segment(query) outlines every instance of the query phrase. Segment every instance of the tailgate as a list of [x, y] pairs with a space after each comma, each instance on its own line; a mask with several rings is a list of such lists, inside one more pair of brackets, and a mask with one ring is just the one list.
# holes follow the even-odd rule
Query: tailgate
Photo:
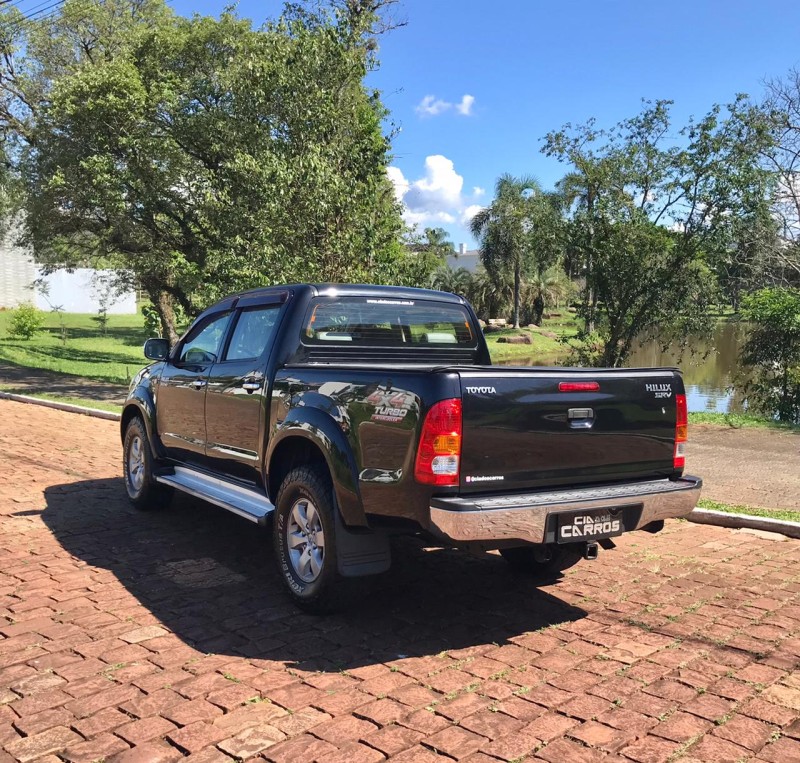
[[[489, 367], [459, 370], [463, 412], [463, 435], [460, 488], [462, 493], [510, 491], [547, 486], [564, 486], [672, 476], [673, 458], [676, 411], [675, 395], [684, 393], [683, 381], [677, 369], [546, 369]], [[596, 391], [568, 391], [575, 382], [596, 382]]]

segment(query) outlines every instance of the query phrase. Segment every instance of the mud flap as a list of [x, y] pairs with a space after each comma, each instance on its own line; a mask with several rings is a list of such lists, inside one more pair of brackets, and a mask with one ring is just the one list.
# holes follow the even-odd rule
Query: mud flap
[[340, 513], [336, 510], [335, 514], [336, 530], [336, 546], [339, 574], [345, 577], [356, 577], [380, 574], [388, 570], [391, 564], [391, 554], [388, 536], [384, 533], [368, 531], [350, 531], [341, 519]]

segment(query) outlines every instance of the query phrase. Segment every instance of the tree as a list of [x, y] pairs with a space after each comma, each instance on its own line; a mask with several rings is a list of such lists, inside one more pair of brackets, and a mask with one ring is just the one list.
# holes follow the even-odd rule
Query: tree
[[489, 206], [481, 210], [473, 217], [470, 225], [472, 233], [481, 241], [481, 261], [492, 280], [498, 283], [509, 273], [513, 279], [513, 324], [516, 329], [520, 327], [520, 302], [523, 277], [526, 272], [541, 272], [551, 264], [558, 255], [559, 242], [557, 232], [560, 226], [556, 197], [545, 193], [535, 179], [528, 177], [517, 178], [505, 173], [497, 179], [495, 190], [495, 198]]
[[267, 282], [372, 280], [402, 282], [415, 267], [400, 246], [401, 217], [386, 173], [389, 146], [380, 126], [385, 113], [378, 95], [363, 86], [365, 74], [376, 65], [374, 38], [382, 1], [335, 3], [330, 11], [294, 7], [259, 31], [229, 11], [218, 19], [175, 16], [161, 0], [112, 0], [99, 5], [67, 0], [57, 15], [27, 22], [14, 8], [1, 17], [7, 53], [0, 69], [0, 122], [12, 170], [24, 190], [22, 202], [30, 242], [38, 260], [53, 268], [99, 261], [113, 264], [122, 280], [134, 280], [146, 289], [160, 315], [165, 336], [176, 339], [174, 306], [179, 304], [190, 317], [221, 294]]
[[764, 166], [776, 174], [777, 179], [772, 200], [772, 213], [779, 226], [780, 242], [771, 250], [773, 267], [780, 280], [786, 283], [800, 283], [800, 70], [792, 69], [785, 78], [772, 80], [767, 85], [767, 95], [764, 106], [772, 117], [774, 141], [764, 153]]
[[800, 424], [800, 289], [772, 287], [763, 289], [743, 298], [742, 316], [753, 325], [742, 349], [741, 362], [755, 371], [755, 377], [746, 381], [745, 388], [748, 405], [771, 416], [776, 416], [782, 421]]
[[716, 105], [707, 115], [679, 130], [682, 146], [675, 142], [668, 101], [645, 102], [642, 112], [608, 130], [598, 130], [592, 122], [574, 128], [571, 124], [546, 136], [542, 151], [572, 166], [569, 175], [559, 186], [569, 208], [569, 247], [585, 265], [585, 289], [581, 313], [585, 320], [584, 338], [593, 346], [592, 329], [599, 331], [600, 349], [589, 361], [616, 366], [624, 362], [635, 338], [672, 336], [683, 342], [693, 332], [710, 330], [705, 307], [714, 299], [717, 280], [712, 276], [739, 241], [746, 240], [746, 227], [768, 219], [771, 176], [760, 164], [761, 153], [771, 144], [770, 119], [741, 96], [725, 110]]
[[431, 277], [431, 286], [435, 289], [459, 295], [468, 300], [472, 285], [472, 277], [469, 271], [463, 267], [454, 269], [449, 267], [443, 267], [435, 270]]

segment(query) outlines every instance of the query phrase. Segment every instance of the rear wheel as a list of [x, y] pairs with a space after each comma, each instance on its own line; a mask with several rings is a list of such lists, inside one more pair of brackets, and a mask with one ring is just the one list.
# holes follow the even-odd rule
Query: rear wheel
[[500, 549], [499, 553], [508, 563], [515, 572], [545, 576], [554, 575], [577, 564], [583, 558], [583, 550], [581, 544], [569, 544], [565, 545], [525, 546]]
[[152, 510], [165, 507], [170, 502], [173, 493], [172, 489], [156, 482], [154, 475], [154, 459], [143, 421], [137, 415], [129, 423], [125, 432], [123, 451], [123, 466], [125, 486], [130, 501], [139, 510]]
[[312, 466], [306, 466], [292, 470], [285, 479], [277, 495], [275, 518], [273, 525], [273, 540], [280, 573], [295, 603], [305, 610], [319, 614], [329, 612], [341, 604], [345, 583], [338, 572], [333, 491], [329, 475], [324, 468]]

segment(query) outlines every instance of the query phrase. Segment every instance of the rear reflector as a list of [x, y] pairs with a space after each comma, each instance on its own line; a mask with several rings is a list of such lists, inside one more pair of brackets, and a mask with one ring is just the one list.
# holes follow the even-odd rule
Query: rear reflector
[[600, 387], [599, 383], [595, 381], [590, 381], [588, 382], [560, 382], [558, 388], [560, 392], [586, 392], [599, 391]]
[[688, 415], [686, 395], [682, 394], [675, 395], [676, 405], [676, 421], [675, 438], [674, 461], [674, 469], [682, 471], [685, 466], [685, 445], [688, 438]]
[[458, 485], [462, 434], [462, 404], [458, 397], [437, 402], [429, 409], [423, 425], [415, 465], [415, 477], [418, 482], [440, 486], [451, 486]]

